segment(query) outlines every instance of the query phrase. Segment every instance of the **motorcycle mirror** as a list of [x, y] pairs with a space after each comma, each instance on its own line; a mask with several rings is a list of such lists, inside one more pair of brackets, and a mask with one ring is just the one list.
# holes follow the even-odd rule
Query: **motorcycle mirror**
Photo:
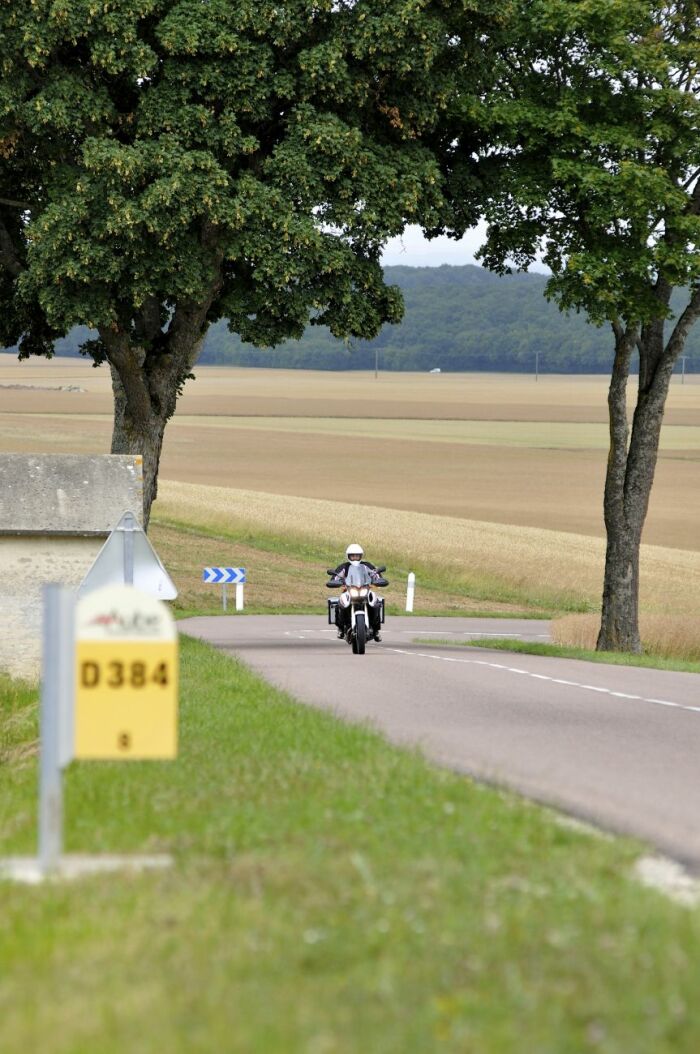
[[334, 576], [335, 574], [335, 569], [327, 569], [326, 574]]
[[376, 568], [377, 573], [383, 573], [385, 570], [386, 572], [386, 566], [380, 566]]

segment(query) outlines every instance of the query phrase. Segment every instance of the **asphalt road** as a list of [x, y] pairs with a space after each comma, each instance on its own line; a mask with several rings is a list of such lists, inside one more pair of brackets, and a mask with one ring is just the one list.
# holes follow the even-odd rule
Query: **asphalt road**
[[426, 756], [453, 769], [507, 787], [607, 829], [640, 837], [700, 874], [700, 678], [696, 675], [421, 643], [416, 638], [460, 639], [488, 635], [548, 640], [548, 623], [534, 621], [405, 617], [387, 620], [382, 644], [368, 643], [366, 656], [355, 656], [320, 616], [242, 616], [197, 617], [179, 623], [181, 630], [237, 655], [269, 681], [305, 703], [331, 711], [345, 719], [368, 722], [393, 742], [421, 747]]

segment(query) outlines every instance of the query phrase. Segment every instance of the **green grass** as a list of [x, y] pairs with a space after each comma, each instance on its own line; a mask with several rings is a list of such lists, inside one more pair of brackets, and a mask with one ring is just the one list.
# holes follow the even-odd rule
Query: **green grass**
[[[700, 1047], [697, 963], [700, 956], [700, 911], [682, 909], [628, 877], [639, 848], [633, 841], [599, 839], [560, 825], [552, 813], [429, 765], [415, 754], [386, 745], [377, 735], [297, 704], [226, 657], [185, 638], [182, 648], [181, 752], [177, 762], [76, 763], [66, 775], [67, 848], [92, 852], [171, 851], [176, 861], [172, 871], [131, 876], [97, 876], [78, 883], [32, 888], [3, 884], [0, 917], [0, 1044], [3, 1054], [146, 1054], [155, 1050], [176, 1054], [326, 1054], [423, 1054], [433, 1052], [508, 1054], [604, 1051], [608, 1054], [694, 1054]], [[37, 762], [28, 748], [36, 733], [33, 694], [2, 681], [0, 688], [1, 741], [12, 749], [0, 766], [0, 848], [3, 854], [33, 851]]]
[[582, 660], [600, 663], [630, 666], [636, 666], [681, 672], [700, 673], [700, 663], [680, 660], [649, 654], [638, 654], [590, 650], [576, 647], [516, 640], [509, 638], [477, 638], [461, 641], [432, 638], [414, 638], [415, 643], [462, 647], [474, 647], [504, 651]]
[[[416, 574], [421, 596], [430, 598], [429, 615], [453, 616], [549, 619], [568, 612], [586, 612], [594, 609], [584, 599], [562, 594], [555, 605], [552, 597], [532, 596], [519, 587], [477, 577], [469, 578], [467, 571], [460, 581], [447, 569], [413, 560], [408, 564], [404, 554], [386, 553], [380, 559], [389, 566], [393, 588], [400, 582], [403, 591], [409, 570]], [[287, 556], [292, 561], [305, 563], [309, 577], [321, 587], [314, 587], [314, 601], [290, 602], [285, 596], [285, 579], [280, 572], [279, 603], [247, 605], [250, 613], [305, 613], [319, 610], [318, 596], [323, 590], [324, 574], [319, 571], [329, 565], [329, 544], [312, 543], [308, 539], [241, 528], [195, 526], [174, 518], [155, 514], [150, 525], [177, 531], [183, 538], [182, 552], [187, 552], [187, 538], [206, 538], [232, 546], [242, 543], [260, 553]], [[400, 603], [393, 605], [387, 603], [387, 612], [399, 614], [403, 611]], [[212, 613], [211, 609], [204, 611], [187, 606], [188, 614]], [[197, 566], [191, 573], [201, 578], [201, 567]], [[221, 600], [216, 596], [217, 611], [222, 609]], [[234, 600], [231, 594], [228, 607], [233, 610]], [[343, 553], [336, 553], [339, 561]]]

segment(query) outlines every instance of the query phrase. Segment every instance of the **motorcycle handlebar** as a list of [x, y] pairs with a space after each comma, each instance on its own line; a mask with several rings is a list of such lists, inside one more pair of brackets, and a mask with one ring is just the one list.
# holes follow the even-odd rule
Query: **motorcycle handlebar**
[[[326, 588], [339, 588], [344, 585], [343, 581], [339, 579], [336, 579], [325, 582]], [[383, 578], [381, 578], [370, 584], [380, 587], [384, 587], [389, 585], [389, 581]]]

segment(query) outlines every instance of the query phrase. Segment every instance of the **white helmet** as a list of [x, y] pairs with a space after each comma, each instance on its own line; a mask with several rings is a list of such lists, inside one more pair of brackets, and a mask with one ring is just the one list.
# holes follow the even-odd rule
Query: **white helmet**
[[354, 556], [358, 556], [361, 560], [364, 554], [363, 548], [357, 543], [353, 543], [348, 546], [346, 550], [346, 557], [350, 560]]

